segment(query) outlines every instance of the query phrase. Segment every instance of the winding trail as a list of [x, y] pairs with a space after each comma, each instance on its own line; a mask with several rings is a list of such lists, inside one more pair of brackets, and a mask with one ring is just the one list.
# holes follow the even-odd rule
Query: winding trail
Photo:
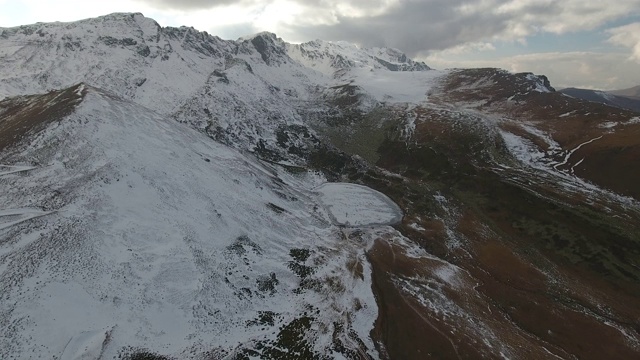
[[558, 167], [562, 166], [568, 163], [568, 162], [570, 158], [573, 154], [575, 152], [585, 145], [586, 145], [602, 138], [604, 136], [600, 136], [593, 139], [592, 139], [580, 144], [573, 149], [569, 151], [565, 157], [564, 161], [553, 166], [555, 170], [559, 171]]

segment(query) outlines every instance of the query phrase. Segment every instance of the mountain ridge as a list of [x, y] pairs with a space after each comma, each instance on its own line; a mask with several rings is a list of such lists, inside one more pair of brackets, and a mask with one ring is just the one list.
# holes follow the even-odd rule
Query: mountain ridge
[[640, 85], [629, 88], [618, 90], [609, 91], [609, 93], [615, 95], [628, 97], [635, 98], [635, 99], [640, 98]]
[[570, 96], [600, 103], [619, 108], [631, 110], [636, 112], [640, 112], [640, 103], [639, 99], [627, 96], [619, 95], [616, 91], [611, 92], [595, 90], [574, 88], [566, 88], [559, 91]]
[[[224, 40], [189, 27], [162, 27], [152, 19], [144, 17], [141, 13], [115, 13], [100, 17], [65, 23], [41, 23], [10, 28], [0, 28], [0, 38], [22, 42], [30, 38], [37, 40], [33, 42], [44, 44], [53, 34], [46, 33], [47, 29], [56, 29], [63, 34], [56, 35], [62, 41], [57, 50], [70, 50], [62, 52], [62, 56], [68, 56], [73, 50], [86, 50], [79, 48], [79, 38], [69, 31], [77, 28], [86, 35], [83, 42], [92, 41], [92, 48], [102, 43], [110, 47], [136, 49], [139, 55], [153, 59], [159, 58], [164, 61], [168, 60], [174, 47], [179, 48], [185, 45], [205, 56], [214, 58], [219, 61], [221, 57], [236, 55], [240, 52], [248, 53], [252, 49], [242, 48], [244, 43], [258, 40], [266, 42], [262, 46], [269, 44], [272, 49], [279, 50], [278, 56], [285, 56], [285, 47], [296, 47], [284, 42], [274, 34], [265, 32], [236, 40]], [[88, 27], [101, 25], [100, 34], [94, 34]], [[397, 54], [399, 63], [407, 61], [413, 63], [403, 54]], [[127, 28], [131, 29], [136, 37], [126, 37], [122, 35], [131, 33]], [[264, 59], [267, 55], [260, 53], [269, 49], [257, 50]], [[163, 43], [161, 48], [157, 45], [162, 37]], [[151, 53], [149, 45], [155, 50]], [[179, 45], [174, 41], [169, 40], [179, 40]], [[252, 44], [255, 50], [257, 44]], [[33, 34], [39, 35], [34, 39]], [[273, 42], [277, 40], [278, 46]], [[429, 68], [424, 65], [424, 69]]]

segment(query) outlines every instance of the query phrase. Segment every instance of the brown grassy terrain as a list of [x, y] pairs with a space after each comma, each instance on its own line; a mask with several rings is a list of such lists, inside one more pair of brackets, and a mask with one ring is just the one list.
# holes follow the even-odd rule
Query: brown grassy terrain
[[[409, 230], [408, 221], [416, 215], [416, 206], [405, 207], [408, 216], [402, 231], [418, 244], [429, 243], [425, 247], [433, 253], [467, 270], [479, 284], [474, 290], [482, 295], [480, 302], [492, 309], [490, 317], [477, 310], [483, 306], [467, 308], [466, 314], [484, 324], [494, 323], [493, 330], [517, 358], [546, 358], [549, 354], [535, 353], [543, 348], [563, 358], [633, 358], [638, 352], [639, 287], [636, 279], [637, 272], [616, 271], [616, 267], [637, 261], [637, 233], [626, 239], [629, 244], [622, 250], [617, 246], [625, 246], [621, 236], [619, 244], [607, 244], [608, 240], [616, 236], [612, 230], [560, 208], [552, 202], [533, 196], [521, 188], [502, 182], [492, 174], [473, 172], [455, 180], [437, 182], [452, 184], [441, 189], [450, 191], [451, 197], [459, 201], [460, 216], [451, 223], [452, 230], [465, 241], [458, 249], [447, 249], [442, 222], [435, 221], [420, 213], [419, 217], [429, 219], [418, 224], [425, 230], [418, 232]], [[397, 264], [386, 264], [371, 255], [374, 272], [386, 274], [402, 273], [404, 266]], [[404, 337], [386, 337], [385, 344], [400, 342], [395, 346], [411, 348], [412, 339]], [[395, 292], [389, 280], [383, 281], [376, 275], [376, 282], [379, 292]], [[460, 305], [460, 296], [472, 290], [459, 290], [448, 297]], [[631, 333], [632, 342], [617, 329], [607, 324], [605, 320]], [[433, 323], [442, 324], [437, 318], [431, 318], [425, 310], [422, 314]], [[418, 157], [408, 154], [407, 158], [415, 168]], [[614, 257], [606, 263], [593, 256], [594, 253], [605, 258]], [[406, 354], [396, 353], [389, 358], [410, 358]], [[526, 339], [529, 346], [519, 347], [518, 339]], [[466, 354], [471, 358], [487, 357], [486, 354]], [[443, 346], [427, 342], [422, 343], [429, 348]], [[392, 152], [395, 164], [399, 163], [398, 152]], [[386, 300], [381, 296], [380, 306], [385, 309]], [[507, 340], [513, 333], [520, 334], [517, 339]], [[578, 239], [582, 244], [563, 244]], [[411, 317], [413, 322], [421, 320], [415, 314]], [[444, 177], [458, 177], [445, 172]], [[427, 268], [423, 263], [413, 267]], [[420, 199], [414, 198], [411, 203], [418, 203]], [[388, 315], [391, 321], [399, 317]], [[400, 302], [393, 300], [394, 308]], [[410, 201], [400, 201], [407, 206]], [[427, 166], [433, 166], [428, 162], [422, 162]], [[510, 319], [502, 323], [498, 319]], [[388, 254], [379, 257], [391, 258]]]
[[[405, 109], [388, 110], [393, 113], [382, 144], [376, 143], [379, 158], [375, 165], [398, 175], [400, 179], [364, 166], [335, 151], [318, 155], [317, 164], [355, 182], [366, 184], [390, 196], [406, 213], [397, 229], [413, 243], [427, 251], [430, 257], [416, 258], [399, 239], [380, 238], [367, 254], [373, 269], [373, 284], [379, 307], [379, 317], [372, 335], [377, 340], [383, 356], [390, 359], [499, 358], [501, 353], [516, 359], [574, 358], [585, 359], [630, 359], [640, 357], [640, 269], [635, 264], [640, 264], [640, 212], [602, 196], [571, 187], [547, 174], [513, 168], [501, 168], [496, 164], [515, 164], [497, 131], [498, 127], [529, 139], [543, 150], [549, 150], [547, 142], [523, 128], [523, 123], [548, 133], [566, 152], [599, 135], [603, 138], [577, 150], [569, 160], [568, 169], [584, 157], [583, 165], [574, 167], [575, 174], [612, 190], [634, 196], [640, 188], [633, 186], [638, 169], [632, 169], [640, 139], [634, 124], [622, 125], [632, 117], [625, 111], [583, 102], [553, 93], [532, 92], [531, 80], [526, 74], [514, 75], [487, 69], [465, 71], [443, 83], [440, 92], [432, 95], [432, 105], [415, 108], [416, 130], [409, 138], [400, 135], [406, 115]], [[454, 283], [443, 282], [438, 275], [445, 263], [460, 269]], [[618, 122], [614, 132], [601, 126], [604, 122]], [[497, 120], [494, 128], [476, 114]], [[560, 162], [566, 153], [548, 154], [553, 159]]]
[[29, 134], [35, 133], [42, 129], [51, 121], [58, 120], [65, 116], [73, 109], [72, 105], [80, 101], [82, 94], [78, 94], [79, 85], [67, 89], [58, 91], [53, 91], [43, 95], [36, 95], [16, 97], [0, 101], [0, 151], [16, 143]]
[[590, 140], [603, 137], [582, 147], [573, 154], [561, 169], [567, 170], [574, 168], [575, 175], [618, 193], [640, 199], [640, 167], [628, 165], [640, 162], [640, 121], [630, 122], [630, 120], [639, 117], [637, 113], [579, 99], [572, 98], [556, 92], [539, 92], [534, 90], [526, 74], [512, 74], [494, 69], [472, 69], [455, 72], [445, 79], [438, 92], [433, 98], [435, 102], [461, 104], [473, 104], [474, 109], [501, 117], [505, 128], [525, 136], [546, 151], [546, 146], [540, 138], [517, 128], [525, 124], [536, 128], [550, 135], [565, 151], [569, 151]]

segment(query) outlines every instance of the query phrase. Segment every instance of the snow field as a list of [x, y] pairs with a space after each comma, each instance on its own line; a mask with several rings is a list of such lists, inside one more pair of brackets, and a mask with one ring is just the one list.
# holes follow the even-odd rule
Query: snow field
[[390, 199], [385, 195], [368, 187], [360, 185], [347, 183], [326, 183], [315, 189], [320, 195], [320, 201], [328, 210], [334, 223], [338, 225], [358, 227], [359, 226], [388, 225], [395, 225], [401, 221], [403, 214], [400, 208]]

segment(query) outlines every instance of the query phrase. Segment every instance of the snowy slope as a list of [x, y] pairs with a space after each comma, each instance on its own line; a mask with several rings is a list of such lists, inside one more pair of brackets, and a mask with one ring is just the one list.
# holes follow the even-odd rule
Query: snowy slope
[[[187, 359], [213, 351], [223, 355], [278, 338], [278, 328], [308, 313], [315, 314], [308, 332], [312, 349], [331, 355], [332, 336], [344, 337], [344, 344], [364, 344], [370, 356], [378, 357], [369, 335], [377, 313], [364, 254], [369, 243], [344, 242], [342, 231], [331, 224], [331, 217], [319, 205], [318, 193], [311, 191], [324, 180], [315, 174], [293, 176], [268, 167], [189, 128], [138, 105], [93, 88], [81, 86], [75, 92], [81, 101], [71, 115], [53, 123], [28, 142], [23, 142], [0, 158], [2, 164], [38, 164], [34, 169], [4, 167], [0, 180], [2, 210], [0, 220], [17, 215], [30, 217], [26, 219], [12, 218], [0, 225], [0, 359], [57, 357], [113, 358], [126, 347], [142, 348]], [[354, 258], [364, 263], [364, 276], [353, 276], [341, 269]], [[390, 228], [380, 227], [366, 231], [395, 231]], [[334, 329], [337, 323], [344, 327], [326, 332], [317, 329]]]

